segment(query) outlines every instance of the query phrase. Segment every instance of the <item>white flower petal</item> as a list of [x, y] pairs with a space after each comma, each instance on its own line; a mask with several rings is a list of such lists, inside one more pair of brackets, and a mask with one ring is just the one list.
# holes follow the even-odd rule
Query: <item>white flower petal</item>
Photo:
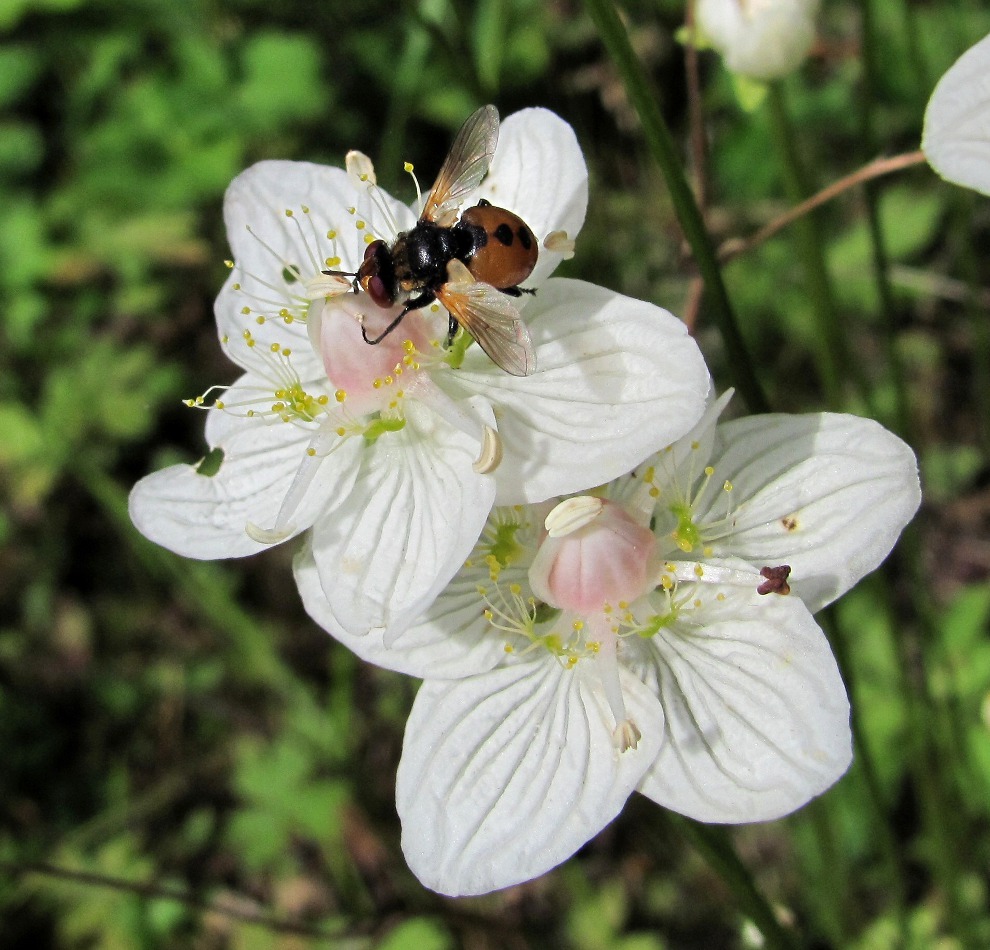
[[[129, 509], [132, 522], [146, 537], [175, 552], [191, 558], [208, 559], [245, 556], [267, 548], [246, 534], [248, 523], [270, 529], [299, 468], [306, 460], [306, 450], [314, 431], [283, 423], [257, 425], [249, 421], [240, 431], [228, 433], [220, 446], [225, 456], [215, 476], [200, 475], [192, 465], [174, 465], [142, 478], [130, 492]], [[347, 492], [357, 472], [360, 442], [351, 439], [324, 461], [291, 519], [294, 534], [306, 529], [336, 491]]]
[[[490, 670], [505, 657], [504, 644], [482, 614], [483, 602], [477, 593], [475, 577], [456, 576], [424, 614], [421, 621], [387, 642], [388, 631], [380, 627], [363, 636], [346, 633], [337, 622], [319, 579], [319, 574], [309, 544], [294, 559], [294, 574], [305, 607], [312, 619], [362, 659], [382, 667], [420, 678], [457, 678]], [[526, 573], [520, 569], [514, 572], [524, 579]], [[503, 576], [510, 577], [508, 568]]]
[[990, 195], [990, 35], [964, 53], [939, 81], [928, 104], [925, 116], [922, 147], [931, 166], [945, 179]]
[[537, 351], [537, 371], [530, 376], [516, 378], [497, 370], [483, 354], [470, 348], [461, 370], [437, 381], [486, 394], [497, 407], [498, 430], [504, 445], [504, 460], [497, 472], [499, 505], [540, 501], [554, 495], [580, 492], [626, 473], [659, 447], [673, 442], [696, 423], [704, 411], [710, 380], [702, 357], [682, 322], [662, 309], [585, 282], [555, 278], [542, 287], [524, 315]]
[[[250, 355], [240, 341], [242, 332], [249, 328], [262, 345], [274, 343], [292, 347], [300, 361], [308, 359], [313, 365], [299, 365], [303, 379], [320, 376], [321, 364], [308, 341], [305, 324], [298, 320], [289, 324], [271, 315], [262, 326], [256, 325], [254, 311], [275, 315], [292, 301], [295, 310], [304, 313], [308, 305], [306, 280], [317, 275], [326, 265], [324, 260], [334, 254], [342, 259], [338, 269], [351, 272], [361, 263], [368, 234], [392, 240], [394, 227], [355, 185], [343, 169], [292, 161], [260, 161], [234, 178], [225, 195], [224, 216], [229, 240], [236, 265], [216, 300], [215, 311], [220, 335], [230, 337], [229, 355], [243, 366]], [[401, 228], [412, 225], [412, 211], [380, 191], [382, 201]], [[298, 268], [304, 280], [294, 279], [285, 268]], [[327, 237], [328, 231], [337, 232], [334, 241]], [[244, 306], [252, 308], [252, 314], [243, 314]], [[365, 221], [365, 227], [358, 229], [358, 221]], [[348, 208], [360, 209], [351, 215]]]
[[[749, 416], [720, 426], [713, 461], [716, 473], [705, 501], [712, 506], [708, 516], [701, 509], [696, 520], [701, 524], [724, 516], [726, 503], [732, 506], [733, 527], [729, 536], [711, 545], [716, 556], [740, 556], [758, 568], [786, 564], [792, 568], [790, 582], [794, 593], [803, 598], [813, 613], [842, 594], [882, 562], [917, 509], [921, 495], [915, 455], [905, 443], [874, 421], [845, 414]], [[732, 483], [731, 493], [721, 490], [725, 478]]]
[[484, 198], [519, 215], [531, 228], [541, 245], [537, 266], [525, 286], [536, 287], [542, 284], [563, 258], [562, 254], [546, 250], [541, 243], [553, 231], [565, 231], [569, 239], [575, 238], [583, 225], [588, 201], [588, 175], [582, 152], [570, 125], [550, 111], [538, 107], [515, 112], [501, 123], [498, 145], [489, 173], [465, 207]]
[[561, 863], [612, 820], [657, 754], [663, 724], [662, 711], [654, 696], [630, 676], [623, 677], [622, 688], [630, 717], [643, 733], [637, 748], [621, 753], [613, 746], [611, 714], [592, 662], [569, 671], [546, 653], [529, 661], [502, 667], [478, 676], [454, 681], [427, 680], [419, 691], [407, 724], [396, 789], [397, 808], [402, 822], [402, 848], [411, 869], [427, 887], [448, 895], [481, 894], [530, 879]]
[[666, 715], [666, 736], [658, 758], [638, 790], [661, 805], [702, 821], [733, 823], [768, 820], [786, 815], [829, 787], [846, 771], [852, 756], [848, 700], [830, 646], [799, 598], [723, 590], [729, 594], [722, 603], [709, 593], [703, 607], [689, 613], [649, 641], [631, 644], [641, 659], [634, 664], [647, 684], [658, 693]]
[[[314, 525], [312, 547], [327, 603], [326, 621], [330, 630], [359, 637], [378, 630], [388, 644], [417, 619], [468, 557], [481, 532], [494, 501], [495, 485], [491, 476], [477, 474], [472, 467], [481, 445], [425, 408], [413, 403], [406, 405], [406, 427], [400, 431], [387, 433], [366, 449], [364, 468], [348, 494], [337, 497], [337, 507]], [[490, 408], [481, 400], [475, 400], [472, 407], [487, 424], [495, 425]]]

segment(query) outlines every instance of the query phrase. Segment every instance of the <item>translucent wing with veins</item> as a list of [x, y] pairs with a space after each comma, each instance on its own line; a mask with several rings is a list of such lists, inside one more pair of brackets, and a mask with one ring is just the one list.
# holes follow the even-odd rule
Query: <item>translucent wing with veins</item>
[[496, 149], [499, 127], [499, 117], [497, 109], [491, 104], [479, 109], [466, 120], [456, 137], [425, 203], [420, 219], [431, 221], [442, 226], [453, 225], [459, 207], [465, 196], [476, 188], [487, 172]]

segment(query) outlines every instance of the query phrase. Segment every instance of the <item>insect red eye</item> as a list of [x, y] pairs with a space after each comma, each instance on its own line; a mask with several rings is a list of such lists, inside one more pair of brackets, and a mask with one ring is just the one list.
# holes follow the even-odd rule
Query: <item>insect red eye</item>
[[366, 288], [373, 300], [379, 307], [386, 308], [391, 307], [394, 301], [388, 291], [384, 282], [379, 276], [375, 275], [368, 280]]

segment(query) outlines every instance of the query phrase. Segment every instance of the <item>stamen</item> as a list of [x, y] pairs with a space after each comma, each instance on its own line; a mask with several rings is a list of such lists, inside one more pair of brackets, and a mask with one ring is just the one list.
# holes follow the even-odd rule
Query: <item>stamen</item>
[[574, 257], [575, 250], [575, 241], [567, 236], [567, 232], [562, 230], [558, 230], [552, 232], [545, 237], [543, 244], [544, 248], [549, 251], [560, 254], [565, 261]]
[[567, 499], [559, 504], [550, 512], [545, 521], [545, 525], [550, 538], [563, 537], [587, 525], [601, 514], [605, 504], [603, 499], [591, 496], [580, 496]]
[[502, 442], [497, 432], [487, 425], [483, 425], [483, 439], [482, 448], [478, 458], [473, 464], [473, 470], [479, 474], [489, 474], [495, 470], [501, 462], [503, 457], [503, 449]]
[[414, 182], [417, 197], [416, 206], [417, 214], [422, 211], [423, 203], [422, 193], [418, 179], [414, 172], [414, 168], [413, 164], [409, 162], [405, 162], [403, 168], [412, 178]]

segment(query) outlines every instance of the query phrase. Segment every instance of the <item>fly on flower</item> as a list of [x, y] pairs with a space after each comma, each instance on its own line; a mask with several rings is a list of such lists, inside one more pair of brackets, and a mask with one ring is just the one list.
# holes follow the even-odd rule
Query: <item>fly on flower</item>
[[471, 115], [459, 131], [414, 227], [399, 234], [391, 245], [381, 239], [371, 242], [356, 273], [324, 271], [330, 277], [354, 277], [354, 290], [363, 289], [379, 307], [388, 310], [403, 302], [402, 310], [373, 338], [362, 329], [365, 342], [377, 345], [397, 327], [408, 313], [439, 301], [449, 312], [448, 346], [460, 325], [469, 331], [487, 355], [502, 369], [515, 376], [528, 376], [535, 370], [535, 355], [529, 333], [510, 297], [517, 297], [527, 291], [519, 285], [531, 275], [538, 259], [539, 245], [530, 227], [517, 215], [484, 199], [457, 217], [461, 202], [476, 188], [487, 173], [497, 146], [499, 123], [498, 109], [488, 104]]

